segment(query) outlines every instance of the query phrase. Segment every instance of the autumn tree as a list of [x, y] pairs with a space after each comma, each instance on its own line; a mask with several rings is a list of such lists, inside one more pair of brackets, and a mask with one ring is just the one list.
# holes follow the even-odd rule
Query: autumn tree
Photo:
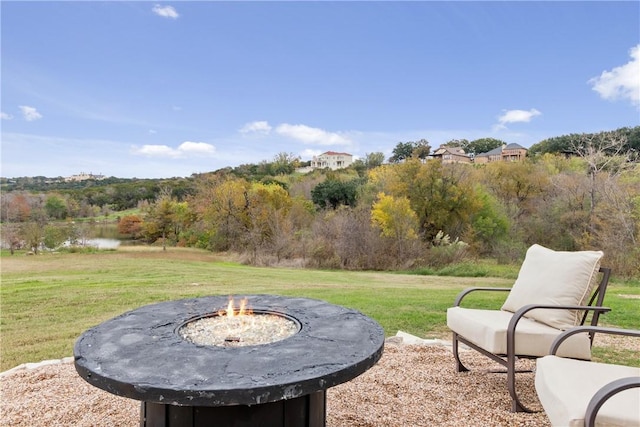
[[277, 184], [253, 183], [247, 193], [247, 216], [249, 221], [244, 240], [255, 261], [259, 252], [263, 250], [267, 253], [275, 255], [278, 261], [283, 257], [287, 255], [294, 232], [293, 224], [289, 217], [292, 201], [287, 191]]
[[600, 173], [606, 172], [609, 176], [613, 176], [617, 175], [630, 164], [628, 162], [630, 154], [626, 147], [627, 141], [626, 137], [616, 132], [603, 132], [596, 134], [584, 134], [579, 137], [572, 140], [569, 145], [570, 150], [585, 161], [590, 182], [588, 223], [590, 233], [593, 234], [595, 230], [594, 213], [596, 209], [597, 197], [597, 178]]
[[175, 223], [176, 205], [177, 203], [168, 190], [164, 190], [152, 205], [150, 205], [144, 224], [144, 230], [147, 237], [154, 240], [158, 238], [162, 238], [162, 245], [163, 251], [166, 251], [166, 241], [172, 231]]
[[289, 174], [293, 173], [300, 163], [300, 157], [293, 154], [293, 153], [279, 152], [275, 157], [271, 166], [272, 175], [282, 175]]
[[1, 204], [1, 215], [0, 219], [4, 222], [24, 222], [28, 220], [31, 214], [31, 204], [29, 201], [29, 196], [26, 194], [21, 192], [7, 193], [3, 192], [0, 196]]
[[405, 197], [395, 198], [394, 197], [383, 193], [378, 193], [378, 199], [374, 204], [371, 211], [371, 219], [373, 226], [379, 229], [382, 236], [393, 239], [398, 250], [398, 256], [401, 258], [406, 255], [406, 250], [407, 242], [417, 239], [418, 219], [417, 215], [411, 208], [409, 199]]
[[2, 241], [4, 246], [9, 248], [11, 255], [13, 255], [16, 249], [20, 248], [21, 241], [20, 230], [19, 225], [15, 223], [2, 224], [2, 231], [1, 235]]
[[243, 236], [250, 227], [250, 220], [248, 216], [248, 201], [247, 197], [250, 186], [249, 182], [244, 179], [218, 175], [210, 177], [205, 177], [197, 183], [197, 192], [190, 201], [190, 206], [195, 210], [196, 218], [194, 226], [199, 234], [199, 241], [202, 246], [212, 250], [232, 250], [241, 249]]
[[467, 176], [470, 172], [468, 165], [455, 164], [445, 165], [438, 161], [430, 161], [421, 167], [409, 190], [408, 196], [412, 207], [418, 216], [422, 234], [427, 240], [431, 240], [440, 231], [457, 238], [463, 235], [468, 229], [473, 215], [480, 209], [481, 205], [476, 195], [473, 183]]
[[498, 199], [505, 207], [510, 218], [515, 221], [531, 212], [535, 211], [537, 199], [543, 195], [549, 188], [550, 183], [547, 171], [533, 163], [528, 161], [520, 162], [492, 162], [486, 165], [483, 183]]
[[429, 161], [423, 164], [416, 157], [409, 161], [399, 164], [384, 166], [370, 171], [367, 187], [397, 198], [406, 197], [410, 202], [411, 209], [415, 212], [418, 218], [419, 234], [427, 241], [431, 241], [440, 230], [455, 237], [460, 236], [469, 228], [472, 215], [480, 208], [481, 204], [475, 195], [474, 184], [470, 176], [472, 169], [465, 165], [444, 165], [438, 161]]
[[20, 231], [21, 236], [24, 241], [27, 248], [35, 254], [37, 254], [43, 242], [44, 236], [44, 225], [39, 223], [36, 221], [29, 221], [21, 224]]
[[132, 239], [136, 239], [141, 233], [143, 228], [143, 221], [141, 217], [137, 215], [127, 215], [119, 219], [117, 227], [119, 234], [130, 236]]

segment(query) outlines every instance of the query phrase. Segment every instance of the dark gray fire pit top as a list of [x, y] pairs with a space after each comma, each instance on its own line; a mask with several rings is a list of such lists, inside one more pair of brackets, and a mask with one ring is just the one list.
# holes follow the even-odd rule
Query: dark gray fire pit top
[[74, 348], [75, 366], [80, 376], [93, 385], [114, 394], [143, 401], [175, 405], [206, 406], [253, 405], [294, 398], [329, 388], [357, 377], [375, 364], [383, 354], [384, 332], [378, 323], [359, 312], [318, 300], [267, 295], [241, 295], [236, 298], [247, 298], [252, 310], [284, 315], [295, 319], [300, 325], [300, 331], [291, 337], [268, 344], [242, 347], [225, 347], [196, 345], [183, 339], [176, 330], [187, 321], [214, 313], [227, 306], [228, 296], [207, 297], [166, 302], [146, 306], [123, 314], [86, 331], [77, 341]]

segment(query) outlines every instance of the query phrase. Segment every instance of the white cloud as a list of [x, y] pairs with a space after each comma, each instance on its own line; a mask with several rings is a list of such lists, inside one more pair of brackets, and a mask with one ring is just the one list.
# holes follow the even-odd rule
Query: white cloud
[[164, 157], [177, 158], [181, 156], [181, 153], [177, 150], [170, 147], [166, 145], [143, 145], [142, 147], [134, 146], [132, 148], [132, 153], [149, 157]]
[[318, 145], [351, 145], [352, 141], [349, 139], [337, 133], [328, 132], [318, 128], [314, 128], [304, 125], [293, 125], [284, 123], [276, 127], [276, 132], [280, 134], [300, 141], [305, 144]]
[[38, 112], [36, 108], [28, 106], [18, 106], [21, 111], [25, 120], [28, 121], [34, 121], [42, 118], [43, 116]]
[[529, 110], [505, 110], [502, 115], [498, 116], [498, 124], [494, 125], [494, 130], [506, 129], [506, 123], [530, 122], [533, 117], [543, 114], [535, 108], [533, 108]]
[[621, 66], [616, 67], [609, 71], [603, 71], [601, 75], [593, 78], [587, 82], [592, 85], [593, 90], [599, 93], [602, 98], [613, 101], [621, 99], [628, 99], [632, 104], [640, 108], [640, 43], [630, 49], [629, 53], [631, 58], [629, 62]]
[[0, 119], [5, 120], [12, 120], [13, 118], [13, 116], [9, 114], [2, 112], [0, 112]]
[[272, 128], [267, 121], [256, 121], [247, 123], [238, 131], [243, 134], [254, 133], [265, 134], [265, 135], [269, 134]]
[[180, 16], [179, 15], [173, 6], [162, 6], [158, 4], [155, 4], [152, 10], [156, 15], [167, 18], [176, 19]]
[[214, 154], [216, 150], [214, 146], [208, 143], [200, 142], [185, 141], [176, 148], [175, 149], [166, 145], [143, 145], [142, 147], [132, 146], [131, 153], [148, 157], [177, 158], [194, 157], [200, 157], [204, 155], [210, 156]]
[[202, 142], [185, 141], [178, 147], [178, 151], [187, 155], [190, 154], [195, 154], [197, 155], [202, 154], [206, 154], [210, 155], [215, 153], [215, 147], [210, 144]]

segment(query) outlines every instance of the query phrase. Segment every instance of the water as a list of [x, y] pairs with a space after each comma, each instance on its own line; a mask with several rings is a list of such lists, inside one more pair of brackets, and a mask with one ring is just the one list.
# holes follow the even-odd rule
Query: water
[[[75, 246], [85, 246], [94, 247], [98, 249], [116, 249], [120, 246], [121, 242], [120, 240], [107, 238], [92, 238], [90, 239], [78, 240]], [[70, 242], [68, 241], [63, 244], [63, 246], [70, 246]]]

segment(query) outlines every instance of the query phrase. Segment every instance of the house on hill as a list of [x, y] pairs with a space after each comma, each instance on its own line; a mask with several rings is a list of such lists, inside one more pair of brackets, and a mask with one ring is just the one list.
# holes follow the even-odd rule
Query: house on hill
[[441, 160], [444, 164], [451, 163], [471, 163], [471, 159], [469, 155], [460, 147], [452, 147], [440, 146], [431, 156], [432, 158]]
[[101, 180], [105, 179], [105, 176], [100, 174], [99, 175], [95, 175], [91, 173], [80, 172], [82, 173], [74, 175], [64, 178], [65, 183], [66, 182], [76, 182], [88, 180], [92, 179], [95, 180]]
[[526, 156], [528, 150], [517, 143], [513, 143], [501, 146], [485, 153], [477, 154], [474, 159], [474, 163], [482, 164], [497, 161], [522, 161]]
[[332, 151], [328, 151], [317, 156], [313, 156], [313, 158], [311, 161], [311, 168], [315, 169], [322, 168], [330, 168], [331, 170], [335, 170], [345, 168], [349, 166], [353, 163], [353, 157], [351, 154]]

